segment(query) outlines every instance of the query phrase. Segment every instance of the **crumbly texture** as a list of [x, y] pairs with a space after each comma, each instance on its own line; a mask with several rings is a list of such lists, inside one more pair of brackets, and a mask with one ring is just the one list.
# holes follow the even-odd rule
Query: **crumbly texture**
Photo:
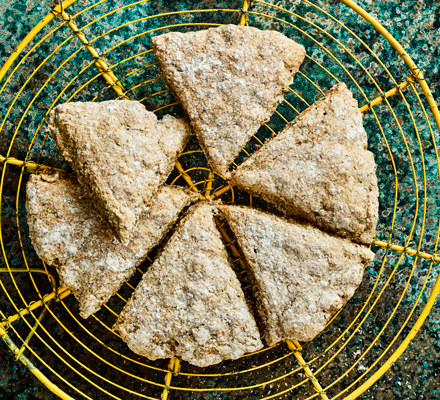
[[190, 130], [188, 122], [168, 115], [159, 121], [153, 112], [148, 112], [142, 104], [136, 101], [125, 101], [115, 100], [98, 103], [90, 102], [79, 102], [62, 104], [56, 107], [50, 114], [48, 130], [52, 132], [57, 145], [66, 160], [71, 161], [80, 183], [87, 189], [122, 243], [126, 244], [134, 231], [140, 216], [147, 208], [152, 197], [172, 171], [178, 156], [189, 138]]
[[80, 305], [80, 315], [85, 318], [98, 311], [134, 272], [136, 267], [145, 259], [149, 252], [175, 223], [182, 209], [189, 204], [193, 196], [186, 189], [172, 186], [163, 186], [153, 199], [150, 206], [141, 217], [137, 228], [130, 242], [126, 245], [121, 244], [115, 237], [111, 229], [94, 205], [93, 201], [85, 192], [75, 178], [44, 174], [31, 176], [27, 186], [27, 198], [26, 207], [30, 238], [39, 257], [48, 264], [57, 267], [61, 285], [72, 290]]
[[264, 338], [269, 346], [286, 339], [302, 341], [309, 341], [322, 331], [329, 320], [352, 296], [362, 279], [364, 267], [373, 259], [374, 253], [366, 247], [341, 238], [332, 236], [310, 225], [304, 225], [265, 213], [251, 208], [235, 206], [220, 206], [246, 258], [257, 301], [257, 308], [264, 325]]
[[252, 27], [226, 25], [217, 28], [187, 33], [170, 32], [152, 38], [152, 47], [159, 64], [163, 78], [174, 93], [189, 117], [195, 132], [211, 166], [219, 173], [226, 176], [228, 168], [248, 141], [264, 122], [268, 121], [278, 105], [282, 102], [284, 93], [293, 82], [293, 76], [298, 70], [305, 57], [305, 48], [276, 31], [262, 31]]
[[191, 208], [181, 222], [161, 254], [143, 277], [135, 292], [121, 313], [113, 329], [118, 330], [131, 350], [152, 360], [176, 356], [197, 366], [204, 367], [218, 363], [227, 358], [235, 360], [245, 353], [259, 350], [262, 345], [256, 324], [249, 310], [238, 280], [228, 261], [228, 255], [214, 222], [212, 206], [206, 203], [200, 203]]
[[372, 242], [378, 218], [378, 187], [375, 173], [376, 167], [373, 154], [367, 150], [367, 135], [362, 124], [362, 117], [356, 100], [343, 82], [330, 89], [326, 96], [304, 111], [276, 137], [266, 142], [262, 148], [250, 157], [231, 174], [231, 181], [249, 193], [264, 199], [286, 214], [306, 219], [324, 229], [361, 243], [368, 244]]

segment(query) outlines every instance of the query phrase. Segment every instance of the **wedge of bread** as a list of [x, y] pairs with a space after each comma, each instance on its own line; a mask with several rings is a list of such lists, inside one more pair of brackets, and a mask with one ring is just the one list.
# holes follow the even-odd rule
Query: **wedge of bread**
[[41, 174], [31, 176], [27, 186], [27, 200], [26, 205], [30, 239], [39, 257], [48, 264], [57, 268], [61, 285], [71, 289], [80, 304], [80, 315], [85, 318], [98, 311], [134, 273], [137, 266], [146, 258], [148, 254], [175, 223], [184, 207], [189, 205], [194, 195], [185, 189], [177, 186], [163, 186], [151, 201], [151, 206], [145, 210], [131, 239], [127, 245], [121, 244], [90, 198], [75, 178]]
[[258, 350], [263, 346], [255, 321], [249, 309], [239, 282], [229, 263], [227, 253], [214, 221], [212, 206], [206, 203], [200, 203], [191, 208], [182, 220], [160, 255], [144, 275], [136, 290], [122, 311], [113, 329], [118, 331], [131, 350], [152, 360], [176, 356], [197, 366], [204, 367], [218, 363], [225, 359], [237, 359], [245, 353]]
[[140, 102], [115, 100], [98, 103], [90, 102], [79, 102], [62, 104], [56, 107], [50, 114], [48, 130], [53, 134], [57, 145], [65, 159], [71, 162], [80, 183], [86, 188], [122, 243], [127, 244], [134, 231], [140, 216], [147, 208], [153, 196], [172, 171], [178, 156], [189, 138], [190, 128], [186, 120], [167, 116], [158, 121], [154, 113], [148, 112]]
[[264, 122], [268, 121], [278, 105], [282, 102], [284, 94], [293, 82], [293, 77], [298, 70], [305, 57], [305, 48], [278, 32], [272, 31], [262, 31], [252, 27], [229, 25], [189, 33], [170, 32], [152, 38], [152, 47], [159, 64], [163, 79], [174, 93], [186, 112], [193, 128], [212, 168], [225, 177], [228, 173], [228, 168], [249, 140], [257, 131]]
[[302, 341], [309, 341], [322, 331], [329, 320], [353, 295], [363, 277], [363, 268], [373, 259], [374, 254], [369, 248], [338, 237], [332, 236], [310, 225], [305, 225], [284, 219], [249, 207], [231, 206], [219, 206], [235, 236], [248, 264], [250, 277], [257, 302], [257, 308], [264, 325], [263, 336], [269, 346], [286, 339]]
[[356, 101], [344, 83], [340, 83], [330, 90], [325, 97], [317, 101], [303, 112], [277, 136], [266, 142], [262, 148], [252, 155], [231, 174], [231, 182], [253, 195], [262, 198], [287, 215], [307, 220], [321, 228], [360, 243], [368, 244], [372, 242], [378, 219], [378, 187], [375, 173], [376, 167], [373, 154], [367, 150], [367, 135], [362, 124], [362, 117]]

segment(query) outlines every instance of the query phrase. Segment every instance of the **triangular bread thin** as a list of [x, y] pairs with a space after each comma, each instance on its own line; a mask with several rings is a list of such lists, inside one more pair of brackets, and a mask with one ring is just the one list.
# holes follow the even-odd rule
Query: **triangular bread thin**
[[150, 206], [141, 217], [135, 232], [127, 245], [121, 244], [115, 237], [112, 230], [96, 208], [94, 203], [74, 177], [61, 177], [57, 174], [53, 175], [42, 174], [31, 176], [27, 186], [27, 217], [30, 237], [38, 256], [48, 264], [56, 267], [60, 278], [60, 284], [72, 290], [80, 305], [80, 315], [85, 318], [98, 311], [119, 289], [124, 282], [128, 280], [148, 254], [175, 223], [180, 213], [195, 196], [183, 188], [175, 186], [163, 186], [154, 197]]
[[367, 150], [367, 135], [362, 124], [362, 117], [356, 100], [343, 82], [334, 87], [321, 99], [304, 111], [278, 135], [264, 144], [257, 152], [252, 155], [231, 174], [231, 181], [249, 193], [265, 200], [287, 215], [305, 219], [324, 229], [360, 243], [368, 244], [372, 242], [378, 218], [378, 187], [375, 173], [376, 167], [373, 154]]
[[170, 32], [152, 38], [152, 47], [159, 64], [163, 79], [174, 93], [188, 115], [193, 128], [212, 168], [226, 177], [228, 168], [249, 140], [257, 131], [264, 122], [268, 121], [278, 105], [283, 101], [283, 95], [293, 82], [293, 77], [298, 70], [305, 57], [305, 48], [277, 31], [263, 31], [253, 27], [227, 25], [195, 32], [180, 33]]
[[350, 299], [361, 282], [365, 265], [373, 259], [374, 255], [369, 248], [344, 239], [332, 236], [310, 225], [305, 225], [284, 219], [249, 207], [229, 206], [219, 206], [232, 230], [247, 261], [249, 274], [257, 302], [257, 308], [264, 326], [264, 338], [269, 346], [286, 339], [302, 341], [309, 341], [322, 331], [332, 316]]
[[187, 121], [167, 115], [158, 121], [154, 113], [148, 112], [142, 104], [136, 101], [113, 100], [98, 103], [90, 102], [78, 102], [62, 104], [56, 107], [50, 114], [48, 130], [52, 132], [56, 143], [65, 159], [71, 162], [79, 181], [88, 191], [122, 243], [127, 243], [135, 229], [140, 216], [147, 208], [153, 195], [166, 180], [173, 169], [178, 156], [189, 138], [190, 128]]
[[214, 222], [212, 206], [206, 203], [200, 203], [190, 209], [159, 256], [144, 275], [136, 290], [122, 311], [113, 329], [118, 330], [131, 350], [152, 360], [176, 356], [197, 366], [204, 367], [218, 363], [227, 358], [235, 360], [245, 353], [259, 350], [262, 346], [256, 324], [247, 304], [239, 282], [229, 263], [227, 252]]

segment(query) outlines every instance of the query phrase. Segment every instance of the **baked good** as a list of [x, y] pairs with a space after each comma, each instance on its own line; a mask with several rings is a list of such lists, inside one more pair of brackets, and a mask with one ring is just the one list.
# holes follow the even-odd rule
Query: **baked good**
[[365, 246], [353, 243], [349, 240], [332, 236], [312, 226], [290, 221], [249, 207], [231, 206], [219, 206], [235, 236], [248, 264], [248, 271], [256, 298], [258, 312], [264, 325], [263, 336], [268, 345], [273, 345], [280, 341], [288, 339], [302, 341], [309, 341], [322, 331], [329, 320], [353, 295], [355, 290], [361, 282], [364, 268], [374, 257], [374, 253]]
[[278, 105], [282, 102], [284, 93], [293, 82], [293, 77], [306, 56], [304, 47], [276, 31], [262, 31], [253, 27], [229, 25], [224, 26], [188, 33], [170, 32], [152, 38], [152, 46], [154, 54], [159, 63], [162, 76], [188, 115], [193, 128], [212, 168], [226, 177], [228, 168], [248, 141], [264, 122], [268, 121]]
[[197, 366], [204, 367], [218, 363], [227, 358], [236, 359], [245, 353], [259, 350], [262, 345], [256, 324], [247, 304], [239, 282], [228, 261], [228, 255], [214, 221], [212, 206], [204, 202], [194, 206], [189, 210], [164, 248], [162, 252], [147, 271], [120, 315], [113, 329], [118, 331], [131, 350], [152, 360], [176, 356]]
[[115, 237], [112, 230], [94, 205], [94, 203], [74, 177], [63, 177], [57, 174], [32, 175], [26, 187], [27, 195], [26, 207], [30, 238], [39, 257], [48, 264], [56, 267], [60, 278], [60, 285], [71, 289], [80, 304], [80, 315], [85, 319], [100, 309], [132, 275], [137, 267], [146, 257], [151, 250], [174, 224], [183, 208], [188, 205], [195, 196], [185, 189], [175, 186], [163, 186], [153, 199], [150, 205], [142, 215], [130, 242], [126, 245], [121, 244]]
[[79, 102], [62, 104], [56, 107], [50, 114], [48, 130], [52, 132], [56, 143], [65, 159], [70, 161], [79, 181], [88, 191], [122, 243], [127, 244], [134, 231], [140, 216], [147, 208], [153, 195], [165, 181], [173, 169], [178, 156], [189, 138], [190, 128], [186, 120], [167, 116], [158, 121], [154, 113], [148, 112], [142, 104], [136, 101], [115, 100], [98, 103], [90, 102]]
[[265, 200], [287, 215], [305, 219], [322, 228], [338, 235], [367, 245], [372, 242], [378, 218], [378, 187], [375, 173], [376, 167], [373, 154], [367, 150], [367, 135], [362, 124], [362, 117], [356, 101], [344, 83], [340, 83], [331, 89], [326, 95], [304, 111], [275, 137], [266, 142], [257, 152], [252, 155], [231, 174], [231, 181], [249, 193]]

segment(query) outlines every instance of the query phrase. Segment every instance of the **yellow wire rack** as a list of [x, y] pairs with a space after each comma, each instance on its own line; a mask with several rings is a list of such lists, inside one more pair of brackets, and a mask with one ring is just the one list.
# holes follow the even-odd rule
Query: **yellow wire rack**
[[[206, 394], [246, 398], [272, 399], [294, 392], [296, 398], [355, 399], [375, 383], [403, 353], [426, 319], [440, 290], [440, 278], [433, 283], [440, 259], [437, 250], [440, 229], [431, 232], [435, 243], [430, 251], [422, 247], [427, 215], [428, 187], [421, 129], [429, 134], [438, 172], [440, 165], [437, 151], [435, 125], [440, 129], [440, 115], [428, 85], [421, 71], [402, 47], [378, 21], [351, 0], [341, 0], [351, 11], [351, 18], [362, 17], [386, 39], [410, 71], [404, 80], [396, 79], [384, 62], [360, 36], [339, 19], [312, 2], [303, 0], [310, 10], [304, 15], [263, 0], [244, 0], [240, 8], [178, 10], [144, 16], [110, 28], [91, 39], [87, 33], [119, 13], [147, 5], [155, 0], [141, 0], [112, 9], [110, 0], [101, 0], [70, 15], [69, 8], [78, 0], [65, 0], [44, 17], [27, 35], [0, 70], [0, 95], [13, 84], [27, 60], [37, 53], [63, 29], [70, 32], [60, 43], [56, 43], [41, 63], [20, 76], [23, 81], [10, 101], [0, 127], [1, 132], [7, 131], [7, 120], [14, 114], [16, 119], [6, 154], [0, 156], [3, 166], [0, 187], [3, 202], [8, 168], [19, 170], [15, 205], [18, 241], [22, 252], [22, 268], [11, 267], [7, 244], [0, 230], [0, 240], [5, 266], [0, 272], [12, 281], [13, 294], [0, 279], [3, 296], [15, 311], [7, 315], [1, 310], [0, 336], [11, 351], [41, 382], [62, 399], [91, 398], [89, 393], [99, 393], [98, 398], [131, 398], [164, 399], [185, 397], [189, 392], [194, 399]], [[256, 20], [269, 21], [287, 29], [315, 46], [344, 73], [341, 79], [309, 51], [306, 59], [335, 83], [343, 79], [355, 85], [364, 100], [361, 112], [371, 113], [390, 159], [390, 168], [394, 176], [394, 203], [389, 207], [392, 215], [388, 237], [377, 237], [372, 244], [383, 251], [376, 279], [345, 327], [320, 346], [318, 354], [305, 351], [299, 342], [290, 341], [246, 355], [239, 360], [227, 362], [228, 370], [197, 370], [173, 357], [168, 364], [150, 362], [129, 352], [111, 329], [109, 320], [98, 313], [90, 324], [78, 319], [69, 288], [58, 287], [49, 267], [37, 268], [29, 265], [23, 241], [22, 221], [19, 216], [24, 200], [20, 194], [26, 173], [46, 168], [63, 170], [40, 161], [48, 135], [43, 133], [46, 116], [58, 102], [76, 100], [83, 91], [103, 77], [106, 86], [90, 100], [101, 100], [107, 89], [113, 91], [118, 99], [134, 98], [145, 102], [147, 98], [133, 96], [137, 89], [153, 85], [161, 76], [155, 76], [126, 88], [127, 77], [152, 70], [156, 63], [145, 63], [118, 78], [116, 71], [150, 53], [151, 49], [123, 55], [127, 57], [109, 66], [106, 59], [134, 40], [171, 29], [186, 30], [218, 26], [209, 17], [215, 14], [235, 17], [241, 26]], [[414, 177], [416, 211], [405, 240], [398, 243], [393, 235], [398, 211], [399, 167], [391, 148], [392, 140], [381, 116], [385, 111], [390, 115], [406, 152], [408, 173]], [[392, 310], [369, 342], [359, 347], [358, 355], [335, 376], [324, 374], [337, 366], [344, 351], [364, 336], [364, 324], [373, 314], [405, 259], [411, 261], [405, 283]], [[203, 199], [228, 197], [233, 203], [239, 196], [232, 185], [207, 167], [193, 166], [184, 167], [186, 157], [196, 156], [202, 150], [190, 150], [181, 155], [172, 183], [185, 183]], [[31, 110], [52, 83], [59, 78], [64, 68], [84, 49], [94, 58], [77, 73], [67, 77], [67, 82], [59, 92], [49, 98], [50, 103], [29, 140], [28, 152], [22, 160], [12, 157], [13, 145], [20, 136]], [[317, 14], [362, 46], [363, 51], [376, 62], [393, 87], [385, 88], [377, 73], [371, 73], [343, 40], [323, 27], [311, 16]], [[38, 77], [39, 70], [76, 38], [79, 48], [64, 60], [45, 78]], [[410, 305], [404, 302], [420, 259], [429, 264], [415, 300]], [[133, 35], [110, 45], [100, 54], [95, 44], [126, 27], [132, 28]], [[372, 99], [352, 74], [353, 65], [364, 74], [380, 95]], [[221, 222], [216, 221], [238, 266], [242, 263], [241, 254]], [[395, 98], [408, 114], [414, 136], [410, 137], [408, 126], [404, 125], [392, 102]], [[322, 95], [326, 92], [311, 75], [301, 70], [297, 76]], [[404, 307], [406, 316], [392, 337], [385, 335], [395, 317]], [[23, 107], [20, 102], [29, 84], [38, 80], [40, 85]], [[19, 275], [28, 274], [36, 293], [27, 293], [21, 287]], [[352, 63], [351, 67], [326, 45], [326, 40], [332, 41]], [[35, 142], [42, 136], [42, 144], [36, 161], [29, 159]], [[310, 103], [293, 87], [290, 94], [306, 106]], [[174, 100], [163, 103], [155, 112], [167, 111], [177, 104]], [[118, 314], [109, 302], [103, 309], [114, 321]], [[44, 292], [38, 277], [46, 276], [52, 290]], [[184, 22], [187, 15], [206, 17], [206, 22]], [[422, 163], [422, 189], [418, 185], [416, 163]], [[60, 330], [75, 347], [69, 347], [57, 337]], [[299, 108], [286, 99], [284, 105], [298, 115]], [[423, 128], [416, 121], [415, 107], [424, 120]], [[163, 23], [170, 17], [182, 17], [182, 22]], [[347, 311], [344, 307], [328, 324], [332, 326], [339, 316]], [[128, 297], [121, 292], [116, 295], [123, 305]], [[80, 27], [84, 15], [91, 16], [89, 22]], [[277, 115], [287, 123], [290, 118], [277, 111]], [[274, 135], [276, 130], [268, 123], [264, 126]], [[149, 97], [163, 95], [167, 90], [159, 90]], [[127, 282], [126, 289], [132, 292], [135, 286]], [[154, 23], [148, 31], [143, 28], [147, 22]], [[389, 271], [386, 260], [393, 260], [394, 264]], [[54, 311], [54, 303], [61, 307], [62, 313]], [[256, 144], [262, 144], [262, 140], [255, 135]], [[433, 185], [440, 185], [438, 174]], [[360, 370], [361, 362], [370, 364]], [[25, 350], [33, 361], [24, 355]]]

